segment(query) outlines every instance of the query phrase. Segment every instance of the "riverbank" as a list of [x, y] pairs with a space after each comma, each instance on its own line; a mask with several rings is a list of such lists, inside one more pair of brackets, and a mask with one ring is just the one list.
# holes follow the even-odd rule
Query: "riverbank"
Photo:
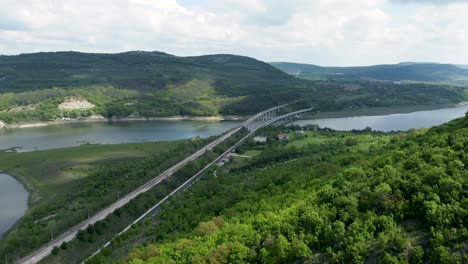
[[[185, 120], [214, 122], [225, 121], [240, 121], [248, 119], [249, 116], [237, 115], [225, 115], [223, 116], [179, 116], [157, 117], [134, 117], [112, 118], [106, 118], [103, 116], [92, 116], [87, 118], [73, 119], [63, 119], [51, 121], [45, 121], [23, 122], [10, 124], [0, 121], [0, 129], [5, 128], [24, 128], [39, 127], [53, 125], [83, 123], [100, 122], [122, 122], [145, 121], [180, 121]], [[440, 105], [418, 105], [410, 106], [382, 107], [364, 108], [327, 112], [323, 112], [307, 113], [303, 115], [301, 119], [339, 118], [342, 117], [369, 116], [380, 115], [401, 114], [419, 111], [433, 110], [451, 108], [468, 104], [468, 102], [463, 102], [458, 104]]]
[[122, 122], [145, 121], [180, 121], [184, 120], [199, 121], [215, 122], [224, 121], [238, 121], [245, 120], [249, 117], [238, 115], [228, 115], [224, 116], [181, 116], [159, 117], [151, 117], [147, 118], [143, 117], [135, 117], [113, 118], [106, 118], [102, 116], [93, 116], [88, 118], [76, 119], [63, 119], [51, 121], [44, 121], [24, 122], [9, 124], [0, 121], [0, 129], [5, 128], [22, 128], [41, 127], [50, 125], [71, 124], [82, 123], [105, 122]]
[[306, 113], [302, 115], [301, 119], [311, 119], [334, 118], [352, 117], [361, 116], [375, 116], [380, 115], [403, 114], [410, 113], [420, 111], [426, 111], [442, 109], [454, 108], [459, 106], [468, 105], [468, 102], [463, 102], [458, 104], [442, 105], [418, 105], [410, 106], [388, 107], [382, 107], [366, 108], [352, 109], [343, 111], [323, 112]]

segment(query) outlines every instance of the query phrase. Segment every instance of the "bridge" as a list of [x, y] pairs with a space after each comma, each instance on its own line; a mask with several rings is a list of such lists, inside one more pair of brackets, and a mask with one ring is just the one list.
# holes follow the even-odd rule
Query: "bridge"
[[[223, 158], [226, 154], [230, 153], [234, 150], [256, 131], [261, 128], [269, 125], [282, 123], [293, 118], [297, 118], [300, 114], [313, 110], [311, 108], [280, 115], [280, 110], [288, 105], [281, 105], [261, 112], [251, 117], [239, 126], [231, 130], [176, 164], [159, 175], [121, 198], [115, 202], [94, 214], [94, 215], [74, 226], [51, 241], [47, 244], [37, 249], [33, 252], [17, 261], [20, 264], [32, 264], [37, 263], [43, 259], [51, 253], [54, 247], [59, 247], [65, 242], [69, 242], [75, 238], [80, 230], [84, 230], [89, 226], [105, 218], [116, 210], [124, 206], [139, 195], [148, 191], [161, 182], [169, 177], [189, 162], [194, 160], [202, 155], [207, 151], [212, 149], [242, 129], [246, 129], [250, 132], [221, 155], [192, 177], [151, 208], [126, 228], [120, 234], [131, 228], [131, 226], [138, 223], [146, 217], [153, 214], [158, 210], [160, 205], [167, 200], [173, 195], [188, 188], [194, 183], [214, 164]], [[104, 248], [111, 244], [109, 242], [104, 245]], [[98, 250], [94, 255], [101, 251]]]

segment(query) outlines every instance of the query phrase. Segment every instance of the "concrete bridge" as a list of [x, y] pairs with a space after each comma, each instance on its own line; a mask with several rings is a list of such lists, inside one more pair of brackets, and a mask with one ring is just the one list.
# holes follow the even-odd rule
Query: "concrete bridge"
[[[51, 253], [54, 247], [60, 247], [64, 242], [68, 242], [74, 239], [80, 230], [84, 230], [89, 226], [105, 218], [116, 210], [122, 207], [141, 194], [149, 190], [170, 176], [191, 161], [201, 156], [208, 150], [212, 149], [245, 127], [249, 131], [248, 135], [229, 148], [229, 149], [184, 183], [141, 216], [119, 234], [126, 231], [149, 215], [153, 215], [159, 208], [159, 206], [173, 195], [188, 188], [200, 178], [210, 167], [221, 159], [227, 154], [232, 152], [257, 130], [266, 126], [284, 122], [293, 118], [297, 118], [302, 113], [313, 110], [310, 108], [278, 116], [280, 110], [287, 105], [281, 105], [261, 112], [253, 116], [244, 122], [239, 127], [235, 128], [216, 139], [194, 153], [141, 186], [121, 198], [117, 201], [101, 210], [85, 220], [66, 231], [47, 244], [37, 249], [31, 254], [20, 259], [16, 263], [25, 264], [30, 264], [37, 263], [43, 259]], [[111, 244], [109, 242], [104, 245], [104, 248]], [[97, 254], [100, 250], [93, 254]]]
[[256, 114], [243, 123], [242, 126], [244, 127], [250, 132], [254, 131], [261, 127], [263, 123], [264, 123], [277, 117], [280, 112], [280, 110], [286, 106], [287, 106], [286, 103], [285, 105], [281, 105], [276, 107], [271, 108]]

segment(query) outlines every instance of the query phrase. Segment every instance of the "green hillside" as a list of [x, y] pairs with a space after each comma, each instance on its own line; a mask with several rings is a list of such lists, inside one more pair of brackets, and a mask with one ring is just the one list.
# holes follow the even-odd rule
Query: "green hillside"
[[[168, 86], [182, 84], [194, 79], [210, 79], [215, 80], [225, 78], [238, 80], [255, 77], [261, 80], [266, 78], [277, 81], [290, 79], [287, 75], [283, 74], [267, 64], [250, 58], [231, 55], [219, 55], [195, 57], [179, 57], [159, 52], [130, 52], [114, 54], [96, 54], [73, 52], [55, 52], [51, 53], [44, 53], [24, 54], [16, 56], [0, 56], [0, 91], [20, 91], [60, 87], [64, 88], [71, 87], [95, 85], [110, 85], [118, 88], [140, 90], [158, 90]], [[244, 79], [243, 84], [249, 81]]]
[[79, 119], [99, 115], [107, 118], [116, 117], [154, 117], [184, 115], [193, 116], [249, 115], [279, 104], [297, 102], [301, 107], [312, 106], [321, 111], [369, 107], [394, 106], [435, 105], [446, 106], [466, 100], [464, 89], [445, 85], [415, 84], [398, 85], [391, 83], [382, 83], [365, 80], [340, 81], [339, 83], [328, 83], [295, 78], [268, 64], [251, 58], [233, 55], [212, 55], [193, 57], [180, 57], [158, 52], [130, 52], [114, 54], [95, 54], [72, 52], [46, 53], [24, 54], [16, 56], [0, 56], [0, 121], [11, 123], [30, 121], [44, 121], [60, 119]]
[[[466, 263], [468, 259], [468, 177], [467, 168], [468, 116], [434, 128], [397, 134], [387, 134], [365, 131], [346, 132], [320, 131], [307, 131], [302, 135], [286, 128], [269, 128], [261, 134], [273, 136], [280, 131], [289, 133], [290, 142], [279, 142], [271, 138], [265, 147], [251, 142], [241, 148], [241, 154], [255, 157], [239, 157], [214, 175], [210, 173], [190, 189], [174, 198], [161, 209], [155, 217], [113, 240], [113, 245], [88, 263], [342, 263]], [[63, 257], [70, 251], [56, 252]]]
[[280, 62], [270, 63], [276, 67], [288, 73], [296, 73], [300, 71], [299, 77], [310, 79], [371, 79], [393, 81], [408, 81], [431, 82], [446, 82], [463, 83], [468, 81], [468, 69], [450, 64], [422, 63], [413, 63], [409, 62], [392, 65], [380, 65], [360, 67], [324, 67], [307, 64]]

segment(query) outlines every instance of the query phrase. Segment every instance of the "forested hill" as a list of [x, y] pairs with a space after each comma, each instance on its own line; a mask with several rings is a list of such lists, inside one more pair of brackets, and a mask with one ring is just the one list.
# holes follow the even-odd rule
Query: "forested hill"
[[[298, 128], [270, 128], [260, 134], [271, 136], [265, 147], [250, 141], [240, 149], [242, 155], [256, 155], [252, 158], [238, 158], [219, 169], [216, 175], [209, 173], [200, 181], [165, 205], [154, 218], [113, 240], [112, 247], [88, 263], [468, 263], [468, 120], [468, 116], [428, 130], [419, 130], [396, 134], [387, 134], [367, 131], [337, 132], [328, 130], [296, 132]], [[272, 137], [281, 131], [289, 134], [290, 141], [277, 141]], [[134, 247], [123, 259], [121, 253], [129, 247]]]
[[0, 56], [0, 91], [19, 91], [50, 88], [55, 87], [70, 87], [94, 85], [111, 85], [121, 88], [143, 90], [158, 90], [170, 85], [182, 84], [193, 79], [207, 79], [215, 81], [221, 79], [237, 80], [243, 84], [250, 80], [277, 82], [291, 80], [287, 75], [265, 63], [251, 58], [232, 55], [217, 55], [194, 57], [179, 57], [159, 52], [134, 52], [114, 54], [101, 54], [70, 52], [49, 52], [29, 54], [24, 54], [16, 56]]
[[252, 58], [226, 54], [191, 57], [180, 57], [158, 52], [143, 52], [135, 51], [115, 54], [96, 54], [73, 52], [54, 52], [27, 54], [12, 56], [0, 56], [0, 121], [11, 123], [28, 121], [87, 118], [98, 115], [106, 118], [117, 117], [153, 117], [183, 115], [194, 116], [239, 115], [249, 115], [279, 104], [294, 102], [300, 103], [301, 107], [312, 106], [321, 111], [334, 110], [344, 110], [353, 108], [424, 105], [436, 105], [445, 106], [466, 100], [464, 89], [445, 85], [415, 84], [400, 85], [363, 80], [355, 81], [326, 82], [312, 81], [294, 77], [264, 62]]
[[[116, 54], [96, 54], [73, 52], [51, 52], [17, 55], [19, 56], [0, 56], [0, 115], [0, 119], [9, 122], [35, 120], [47, 120], [63, 117], [86, 117], [92, 114], [99, 114], [107, 117], [135, 115], [148, 117], [155, 116], [190, 115], [200, 116], [226, 114], [250, 114], [278, 104], [300, 98], [299, 94], [304, 91], [311, 93], [318, 87], [314, 84], [294, 78], [266, 63], [247, 57], [232, 55], [212, 55], [192, 57], [180, 57], [158, 52], [141, 52], [136, 51]], [[57, 111], [58, 105], [69, 97], [85, 99], [96, 106], [92, 109], [81, 109], [68, 113]], [[35, 108], [35, 113], [26, 110]], [[43, 109], [43, 114], [37, 114]]]
[[300, 71], [299, 77], [310, 79], [370, 79], [396, 81], [411, 81], [434, 82], [443, 82], [466, 83], [468, 80], [468, 69], [459, 66], [448, 64], [426, 63], [402, 63], [390, 65], [381, 65], [358, 67], [323, 67], [315, 65], [283, 62], [270, 63], [279, 69], [289, 73], [296, 73]]

